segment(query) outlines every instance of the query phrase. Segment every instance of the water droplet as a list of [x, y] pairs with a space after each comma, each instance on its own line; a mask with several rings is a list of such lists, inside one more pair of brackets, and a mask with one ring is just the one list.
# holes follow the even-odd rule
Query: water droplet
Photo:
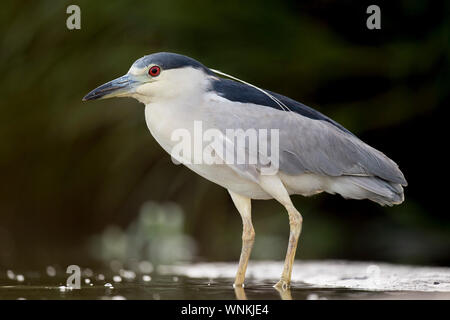
[[15, 275], [13, 271], [11, 270], [7, 270], [7, 277], [12, 280], [15, 278]]
[[121, 269], [120, 272], [119, 272], [122, 277], [126, 279], [135, 279], [136, 275], [136, 273], [134, 271]]
[[47, 275], [51, 277], [54, 277], [56, 274], [56, 269], [52, 266], [47, 266], [46, 271]]
[[139, 264], [139, 270], [143, 273], [151, 273], [154, 269], [153, 264], [151, 262], [147, 261], [141, 261]]
[[93, 273], [92, 269], [89, 268], [85, 268], [83, 271], [83, 276], [88, 277], [92, 277], [94, 273]]
[[147, 282], [151, 281], [151, 277], [148, 275], [143, 275], [142, 277], [143, 281]]

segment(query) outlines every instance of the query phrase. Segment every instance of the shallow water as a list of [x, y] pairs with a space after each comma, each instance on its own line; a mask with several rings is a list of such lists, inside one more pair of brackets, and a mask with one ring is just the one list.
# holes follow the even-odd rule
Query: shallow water
[[[400, 287], [396, 290], [382, 290], [383, 280], [379, 281], [378, 288], [367, 289], [369, 278], [361, 275], [358, 270], [367, 266], [363, 264], [336, 262], [327, 262], [297, 263], [296, 277], [304, 277], [305, 281], [294, 280], [290, 291], [278, 291], [272, 287], [276, 280], [270, 270], [279, 271], [280, 263], [273, 262], [273, 267], [269, 262], [252, 264], [249, 268], [245, 289], [233, 289], [233, 276], [236, 264], [208, 264], [169, 266], [144, 274], [138, 271], [122, 270], [114, 272], [109, 269], [93, 270], [83, 268], [80, 289], [72, 289], [66, 286], [68, 274], [62, 269], [18, 273], [12, 270], [0, 270], [0, 299], [148, 299], [152, 300], [169, 299], [315, 299], [450, 299], [450, 292], [447, 287], [450, 274], [449, 269], [405, 267], [381, 265], [381, 273], [389, 277], [395, 275], [398, 279], [403, 280], [412, 275], [414, 285], [420, 285], [424, 290], [404, 290]], [[320, 285], [325, 276], [329, 281], [324, 285]], [[341, 281], [334, 284], [330, 275]], [[309, 267], [316, 275], [308, 275]], [[405, 275], [400, 274], [404, 268]]]
[[158, 276], [149, 282], [137, 281], [125, 281], [121, 283], [112, 283], [112, 288], [103, 286], [106, 282], [100, 282], [93, 285], [82, 285], [80, 289], [60, 289], [64, 282], [47, 279], [43, 278], [21, 284], [1, 285], [0, 290], [0, 299], [107, 299], [115, 299], [119, 300], [130, 299], [148, 299], [152, 300], [167, 299], [246, 299], [340, 299], [450, 299], [450, 295], [441, 293], [403, 292], [385, 292], [344, 289], [314, 288], [304, 285], [295, 285], [285, 296], [273, 288], [273, 282], [267, 281], [250, 281], [242, 292], [235, 292], [232, 286], [232, 279], [216, 279], [212, 281], [208, 279], [194, 279], [181, 276], [175, 281], [171, 276]]

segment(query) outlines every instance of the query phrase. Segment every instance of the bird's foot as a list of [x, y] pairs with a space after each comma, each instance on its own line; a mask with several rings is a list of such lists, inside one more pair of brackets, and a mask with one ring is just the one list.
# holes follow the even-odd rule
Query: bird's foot
[[275, 288], [279, 290], [285, 291], [289, 290], [290, 286], [290, 281], [282, 279], [281, 279], [274, 285], [274, 289]]
[[244, 287], [243, 285], [237, 286], [233, 285], [235, 294], [237, 300], [247, 300], [247, 297], [245, 292]]

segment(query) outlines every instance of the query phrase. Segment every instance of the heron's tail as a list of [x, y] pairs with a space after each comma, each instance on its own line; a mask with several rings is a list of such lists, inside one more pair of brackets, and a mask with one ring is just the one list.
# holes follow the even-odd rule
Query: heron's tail
[[346, 192], [342, 193], [338, 192], [345, 198], [362, 199], [368, 199], [378, 203], [383, 206], [386, 205], [390, 206], [402, 203], [404, 200], [403, 188], [401, 184], [390, 182], [374, 176], [369, 177], [365, 176], [345, 176], [341, 178], [347, 187], [345, 189]]

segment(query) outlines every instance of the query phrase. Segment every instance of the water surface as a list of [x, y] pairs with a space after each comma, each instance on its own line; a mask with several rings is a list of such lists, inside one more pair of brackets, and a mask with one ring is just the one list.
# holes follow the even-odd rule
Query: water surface
[[449, 268], [422, 268], [412, 267], [339, 262], [314, 262], [296, 263], [292, 287], [289, 291], [278, 291], [273, 288], [281, 263], [277, 262], [251, 263], [248, 272], [248, 278], [244, 289], [233, 288], [233, 275], [236, 268], [236, 264], [220, 263], [194, 264], [161, 267], [149, 273], [122, 269], [116, 272], [108, 268], [95, 270], [83, 268], [80, 289], [72, 289], [66, 286], [68, 274], [62, 269], [57, 270], [52, 267], [46, 270], [30, 271], [0, 270], [0, 299], [147, 299], [151, 300], [168, 299], [306, 299], [314, 300], [321, 299], [450, 299], [449, 281], [450, 273]]

